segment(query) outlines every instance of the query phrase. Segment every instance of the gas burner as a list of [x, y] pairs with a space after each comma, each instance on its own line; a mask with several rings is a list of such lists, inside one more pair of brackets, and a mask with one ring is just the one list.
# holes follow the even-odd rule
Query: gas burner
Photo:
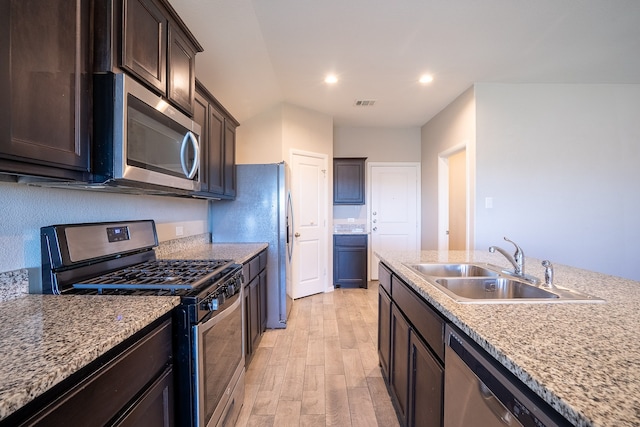
[[75, 283], [72, 286], [77, 289], [96, 289], [100, 292], [104, 290], [126, 289], [163, 290], [175, 291], [185, 289], [194, 289], [204, 282], [215, 277], [231, 264], [232, 260], [153, 260], [131, 266]]

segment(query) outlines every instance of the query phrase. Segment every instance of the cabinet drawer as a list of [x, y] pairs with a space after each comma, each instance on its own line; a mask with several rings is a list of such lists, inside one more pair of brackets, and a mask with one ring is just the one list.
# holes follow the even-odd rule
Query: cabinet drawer
[[250, 273], [249, 281], [251, 281], [259, 274], [260, 268], [260, 260], [259, 256], [256, 256], [249, 261], [249, 275]]
[[259, 255], [259, 267], [260, 271], [267, 267], [267, 250], [263, 250]]
[[378, 273], [379, 281], [379, 285], [390, 295], [392, 295], [391, 282], [391, 278], [392, 272], [383, 264], [379, 262]]
[[334, 245], [339, 246], [343, 246], [362, 247], [366, 248], [367, 244], [367, 235], [334, 235]]
[[434, 352], [441, 360], [444, 360], [444, 334], [445, 320], [423, 301], [403, 282], [394, 276], [391, 278], [393, 291], [392, 298], [408, 319], [413, 325], [418, 333], [423, 337]]

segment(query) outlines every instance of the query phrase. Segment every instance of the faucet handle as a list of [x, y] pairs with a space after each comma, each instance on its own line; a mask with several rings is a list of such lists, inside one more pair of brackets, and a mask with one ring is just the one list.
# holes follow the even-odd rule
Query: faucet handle
[[518, 274], [524, 274], [524, 253], [520, 246], [508, 238], [504, 236], [504, 240], [514, 245], [515, 247], [514, 259], [516, 262], [518, 266], [517, 271]]
[[520, 246], [518, 245], [513, 241], [506, 237], [504, 237], [504, 240], [514, 245], [516, 249], [516, 251], [514, 255], [516, 257], [520, 256], [524, 256], [523, 252]]

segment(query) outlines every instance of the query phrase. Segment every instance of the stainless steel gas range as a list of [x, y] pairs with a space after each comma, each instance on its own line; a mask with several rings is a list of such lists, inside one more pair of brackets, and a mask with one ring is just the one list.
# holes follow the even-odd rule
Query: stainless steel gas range
[[179, 296], [182, 302], [174, 311], [174, 369], [176, 373], [176, 426], [204, 426], [233, 425], [239, 413], [244, 397], [244, 358], [242, 329], [242, 267], [229, 260], [208, 260], [156, 259], [154, 248], [158, 246], [155, 224], [152, 220], [119, 222], [55, 225], [41, 228], [42, 277], [44, 293], [72, 295], [94, 294]]

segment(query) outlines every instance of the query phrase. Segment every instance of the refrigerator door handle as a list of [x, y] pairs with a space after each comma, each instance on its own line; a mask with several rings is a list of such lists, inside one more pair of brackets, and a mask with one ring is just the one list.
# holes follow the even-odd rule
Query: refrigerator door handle
[[289, 262], [292, 258], [294, 239], [292, 237], [294, 225], [294, 219], [292, 201], [291, 192], [288, 192], [287, 197], [287, 221], [286, 240]]

